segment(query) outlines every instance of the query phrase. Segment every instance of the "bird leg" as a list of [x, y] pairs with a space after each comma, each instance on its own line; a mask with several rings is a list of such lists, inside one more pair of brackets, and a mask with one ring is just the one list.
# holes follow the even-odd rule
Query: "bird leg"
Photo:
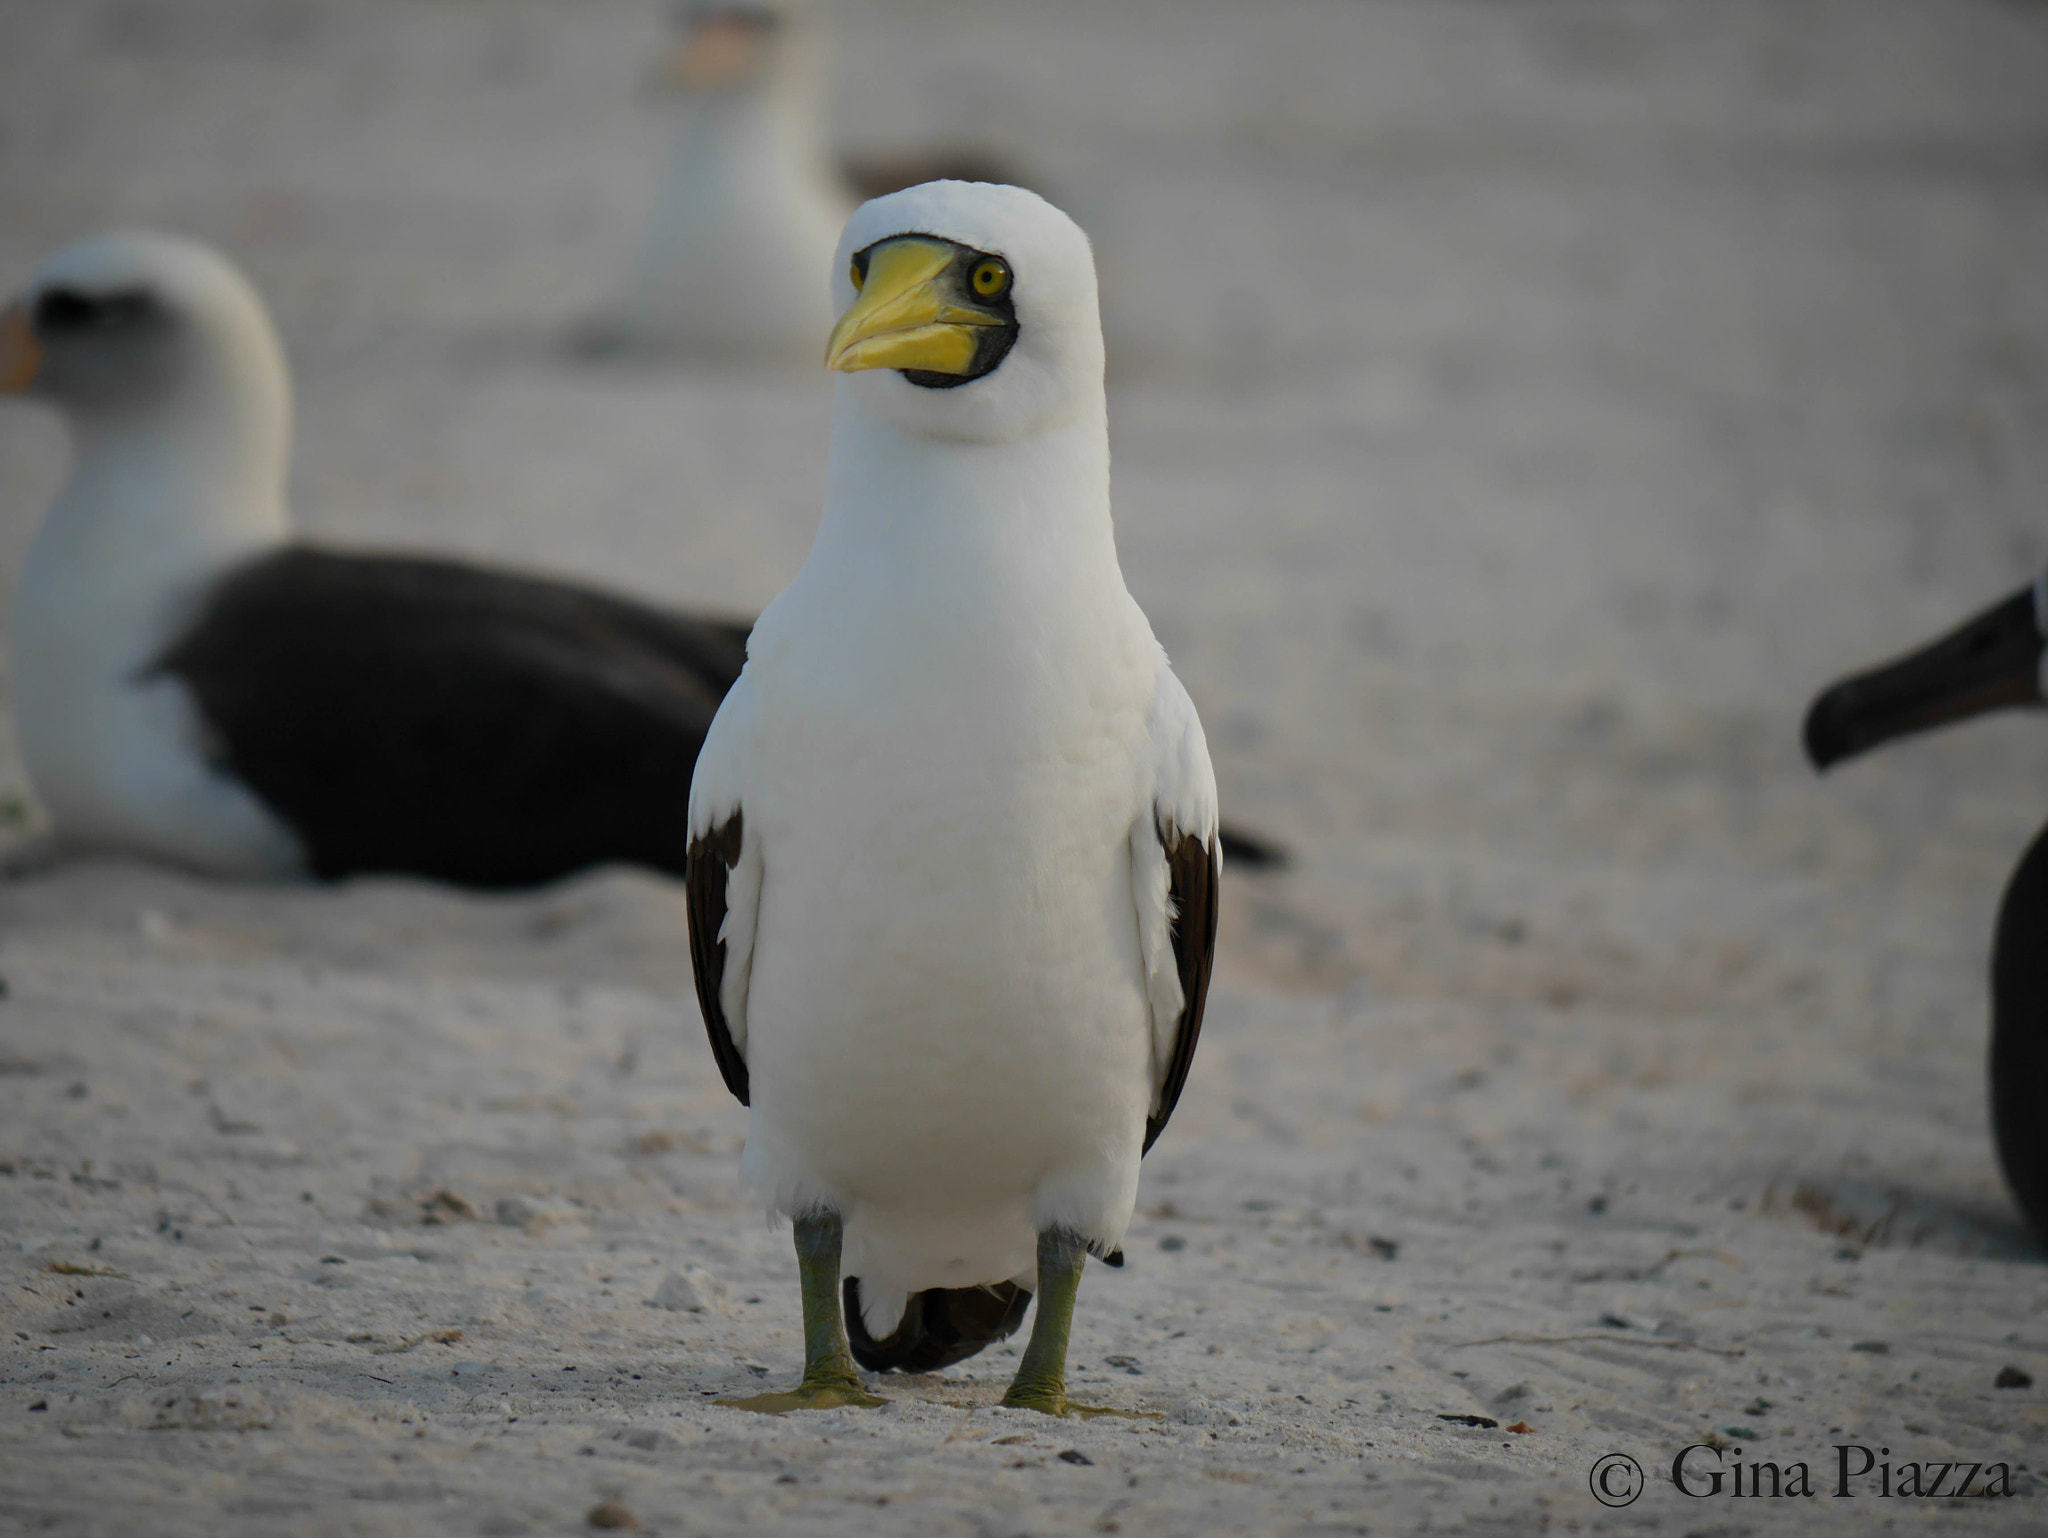
[[843, 1222], [837, 1212], [822, 1211], [795, 1219], [794, 1237], [799, 1266], [805, 1336], [805, 1371], [795, 1391], [763, 1394], [743, 1399], [717, 1401], [723, 1406], [778, 1415], [791, 1410], [881, 1406], [888, 1401], [866, 1392], [850, 1355], [841, 1303], [840, 1276]]
[[1074, 1306], [1087, 1253], [1083, 1240], [1071, 1232], [1055, 1228], [1039, 1233], [1037, 1251], [1037, 1309], [1030, 1337], [1016, 1375], [1000, 1403], [1005, 1407], [1034, 1409], [1050, 1415], [1090, 1418], [1102, 1415], [1129, 1415], [1133, 1413], [1077, 1404], [1066, 1398], [1064, 1370]]

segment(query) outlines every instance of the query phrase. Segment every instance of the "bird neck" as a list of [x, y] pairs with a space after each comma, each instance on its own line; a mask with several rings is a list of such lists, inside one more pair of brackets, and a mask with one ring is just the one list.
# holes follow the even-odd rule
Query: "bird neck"
[[762, 183], [774, 188], [794, 184], [822, 190], [832, 186], [835, 175], [815, 94], [784, 73], [752, 86], [702, 93], [691, 100], [670, 179], [671, 195], [686, 190], [703, 202], [739, 201], [755, 195]]
[[833, 319], [824, 278], [837, 233], [851, 205], [828, 157], [828, 145], [812, 104], [792, 99], [780, 82], [694, 95], [619, 301], [628, 332], [712, 352], [815, 361]]
[[190, 326], [168, 370], [146, 387], [72, 396], [63, 402], [77, 450], [72, 475], [49, 520], [178, 550], [242, 546], [285, 533], [285, 491], [293, 412], [291, 379], [279, 339], [252, 294], [246, 304], [221, 307], [204, 323]]
[[31, 545], [18, 588], [17, 607], [54, 608], [57, 624], [65, 607], [125, 615], [141, 635], [159, 632], [200, 584], [232, 564], [289, 537], [285, 492], [290, 403], [283, 389], [259, 392], [196, 388], [180, 391], [177, 399], [115, 412], [74, 414], [75, 465]]
[[975, 604], [1015, 599], [1040, 607], [1091, 606], [1127, 598], [1116, 554], [1109, 493], [1109, 450], [1101, 406], [1021, 441], [1001, 443], [944, 441], [872, 416], [842, 394], [832, 434], [826, 507], [811, 559], [825, 568], [908, 595], [920, 587], [935, 587]]

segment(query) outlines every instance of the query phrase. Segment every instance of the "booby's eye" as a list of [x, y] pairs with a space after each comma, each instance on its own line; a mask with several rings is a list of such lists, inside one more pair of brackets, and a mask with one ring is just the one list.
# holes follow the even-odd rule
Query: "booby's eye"
[[849, 273], [850, 279], [853, 287], [857, 293], [863, 289], [867, 264], [862, 255], [858, 254], [851, 259]]
[[979, 298], [990, 299], [999, 297], [1010, 287], [1011, 273], [1006, 263], [999, 257], [988, 257], [979, 262], [972, 271], [970, 281], [974, 292]]

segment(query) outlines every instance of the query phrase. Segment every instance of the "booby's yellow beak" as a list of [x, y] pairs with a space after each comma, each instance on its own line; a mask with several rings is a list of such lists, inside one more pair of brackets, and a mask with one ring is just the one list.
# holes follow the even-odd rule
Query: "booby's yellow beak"
[[17, 301], [0, 311], [0, 394], [15, 395], [25, 393], [32, 384], [41, 366], [42, 350], [30, 326], [24, 306]]
[[[939, 374], [964, 375], [972, 371], [985, 329], [1007, 325], [1006, 316], [979, 308], [950, 292], [958, 285], [947, 281], [962, 258], [962, 248], [925, 237], [903, 236], [872, 247], [857, 297], [832, 330], [824, 362], [829, 370], [849, 372], [871, 369], [921, 370]], [[1006, 267], [1001, 282], [1008, 287]]]

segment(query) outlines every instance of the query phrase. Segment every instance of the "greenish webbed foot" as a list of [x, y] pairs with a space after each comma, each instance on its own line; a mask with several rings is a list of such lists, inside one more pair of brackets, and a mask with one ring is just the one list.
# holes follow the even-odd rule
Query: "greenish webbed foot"
[[885, 1398], [867, 1392], [857, 1379], [850, 1381], [813, 1380], [808, 1376], [795, 1390], [762, 1394], [740, 1399], [722, 1399], [714, 1402], [720, 1406], [779, 1416], [790, 1411], [877, 1407], [889, 1403]]
[[1137, 1411], [1081, 1404], [1068, 1399], [1063, 1390], [1049, 1392], [1019, 1389], [1014, 1383], [1000, 1402], [1003, 1407], [1031, 1409], [1054, 1417], [1087, 1420], [1102, 1417], [1141, 1419], [1163, 1419], [1159, 1412]]
[[1074, 1306], [1087, 1252], [1078, 1237], [1058, 1230], [1046, 1230], [1039, 1235], [1037, 1312], [1032, 1332], [1015, 1377], [1001, 1401], [1002, 1407], [1030, 1409], [1052, 1416], [1088, 1419], [1104, 1416], [1127, 1418], [1160, 1418], [1155, 1414], [1084, 1405], [1069, 1400], [1064, 1388], [1064, 1366]]
[[795, 1220], [795, 1244], [799, 1265], [805, 1333], [805, 1372], [796, 1390], [715, 1402], [722, 1406], [775, 1416], [792, 1411], [877, 1407], [889, 1402], [866, 1391], [851, 1359], [841, 1308], [840, 1276], [842, 1223], [838, 1213], [820, 1212]]

